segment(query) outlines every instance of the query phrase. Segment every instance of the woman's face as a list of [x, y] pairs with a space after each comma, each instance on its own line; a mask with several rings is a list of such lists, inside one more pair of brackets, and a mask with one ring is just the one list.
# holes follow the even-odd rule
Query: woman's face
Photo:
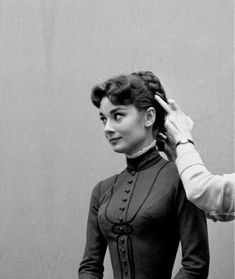
[[112, 104], [108, 98], [104, 97], [101, 102], [100, 109], [100, 118], [104, 125], [104, 132], [107, 139], [111, 145], [114, 151], [120, 153], [133, 154], [141, 149], [146, 146], [147, 136], [147, 130], [145, 126], [145, 113], [138, 111], [136, 107], [132, 105], [116, 105]]

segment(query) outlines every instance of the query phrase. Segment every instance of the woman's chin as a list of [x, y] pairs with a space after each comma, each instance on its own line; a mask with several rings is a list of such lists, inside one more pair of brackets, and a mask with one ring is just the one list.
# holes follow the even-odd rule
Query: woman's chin
[[125, 153], [125, 151], [121, 148], [116, 147], [112, 147], [114, 152], [119, 153]]
[[126, 146], [124, 146], [120, 144], [114, 144], [116, 145], [111, 145], [112, 148], [114, 152], [119, 153], [121, 153], [130, 155], [136, 152], [134, 151], [136, 150], [131, 149]]
[[112, 148], [114, 152], [119, 153], [126, 153], [126, 148], [123, 147], [123, 146], [116, 144], [118, 145], [111, 145]]

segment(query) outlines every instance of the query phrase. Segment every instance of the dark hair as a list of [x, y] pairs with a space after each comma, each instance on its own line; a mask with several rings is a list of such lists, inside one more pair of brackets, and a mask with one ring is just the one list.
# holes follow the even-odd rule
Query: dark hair
[[154, 75], [151, 71], [141, 71], [141, 72], [129, 74], [130, 75], [122, 75], [109, 79], [100, 85], [94, 87], [91, 94], [91, 99], [93, 104], [99, 109], [101, 101], [104, 97], [108, 97], [112, 104], [117, 105], [133, 105], [140, 111], [146, 110], [150, 107], [154, 107], [157, 114], [153, 129], [163, 132], [164, 130], [164, 119], [166, 114], [164, 110], [155, 99], [154, 97], [157, 93], [163, 100], [167, 102], [165, 91], [158, 77]]

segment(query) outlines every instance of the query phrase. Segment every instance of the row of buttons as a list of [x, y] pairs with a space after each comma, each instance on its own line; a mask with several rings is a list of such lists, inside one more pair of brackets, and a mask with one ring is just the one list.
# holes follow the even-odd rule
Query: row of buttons
[[[123, 267], [123, 270], [126, 276], [128, 275], [128, 263], [126, 257], [125, 241], [125, 237], [123, 235], [120, 239], [121, 243], [119, 250], [120, 250], [122, 267]], [[125, 195], [122, 199], [122, 206], [119, 207], [119, 209], [122, 213], [123, 214], [119, 217], [118, 218], [119, 223], [121, 223], [123, 222], [123, 218], [126, 208], [126, 203], [128, 202], [129, 198], [128, 194], [130, 194], [131, 190], [129, 189], [125, 189], [124, 191], [124, 195]], [[124, 226], [120, 225], [119, 228], [120, 233], [123, 233], [124, 231]], [[133, 179], [130, 179], [126, 182], [131, 185], [133, 183]], [[136, 172], [131, 172], [132, 175], [136, 174], [134, 173]], [[127, 231], [127, 228], [126, 229]]]
[[126, 258], [126, 249], [124, 248], [125, 244], [125, 238], [123, 237], [120, 238], [121, 244], [121, 246], [119, 250], [120, 250], [121, 254], [121, 260], [123, 268], [123, 270], [126, 276], [127, 274], [128, 276], [128, 270], [127, 263], [128, 265]]
[[[124, 190], [125, 194], [125, 197], [122, 198], [122, 203], [123, 205], [119, 207], [119, 210], [122, 211], [122, 212], [124, 215], [124, 211], [126, 210], [126, 204], [129, 198], [130, 197], [126, 197], [128, 196], [126, 195], [130, 193], [130, 189], [126, 189]], [[122, 216], [118, 217], [118, 220], [120, 223], [123, 222], [123, 215]], [[128, 181], [129, 184], [133, 183], [133, 181]]]

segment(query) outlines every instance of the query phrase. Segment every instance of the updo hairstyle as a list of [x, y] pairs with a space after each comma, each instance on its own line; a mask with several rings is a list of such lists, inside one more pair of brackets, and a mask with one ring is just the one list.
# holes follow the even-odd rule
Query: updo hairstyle
[[164, 132], [164, 120], [166, 114], [164, 110], [155, 99], [154, 97], [156, 94], [162, 98], [166, 103], [167, 101], [165, 91], [158, 77], [154, 75], [151, 71], [142, 71], [137, 73], [133, 73], [129, 75], [122, 75], [109, 79], [100, 85], [94, 87], [91, 94], [91, 99], [93, 104], [98, 108], [100, 107], [101, 101], [104, 97], [108, 98], [112, 104], [117, 105], [133, 105], [140, 111], [146, 111], [150, 107], [155, 108], [156, 112], [156, 119], [153, 126], [153, 131]]

